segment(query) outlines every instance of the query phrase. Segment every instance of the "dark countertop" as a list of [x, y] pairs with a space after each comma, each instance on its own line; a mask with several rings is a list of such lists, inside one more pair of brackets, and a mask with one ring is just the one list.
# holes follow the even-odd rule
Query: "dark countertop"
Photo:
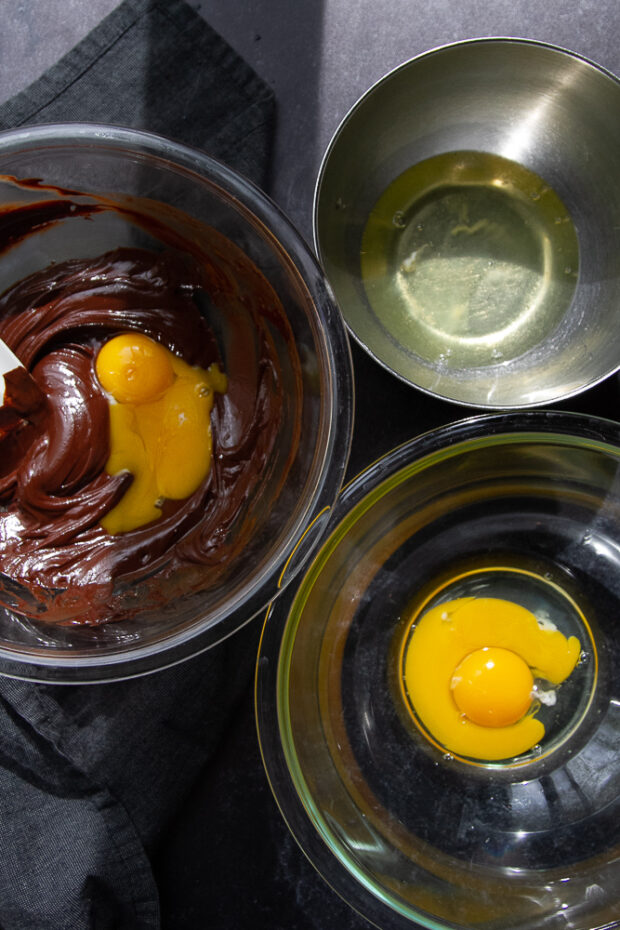
[[[337, 125], [358, 96], [387, 71], [416, 54], [448, 42], [484, 35], [527, 37], [570, 48], [620, 75], [620, 6], [616, 0], [548, 0], [540, 5], [527, 0], [439, 0], [432, 5], [400, 0], [190, 0], [192, 4], [276, 91], [278, 123], [270, 193], [310, 241], [313, 187], [323, 151]], [[163, 845], [155, 867], [161, 885], [163, 927], [169, 930], [197, 930], [202, 927], [242, 930], [361, 930], [369, 925], [345, 905], [316, 874], [290, 835], [278, 811], [261, 764], [254, 725], [252, 692], [248, 692], [214, 765], [210, 766]], [[40, 75], [117, 4], [117, 0], [26, 0], [9, 6], [0, 33], [0, 100], [6, 99]], [[395, 380], [354, 345], [357, 397], [356, 426], [349, 471], [351, 475], [390, 448], [418, 433], [470, 414], [469, 410], [438, 402]], [[616, 378], [561, 407], [617, 417], [618, 390]], [[255, 648], [260, 620], [238, 634], [248, 638], [248, 648]], [[376, 417], [378, 398], [381, 403], [380, 429]]]

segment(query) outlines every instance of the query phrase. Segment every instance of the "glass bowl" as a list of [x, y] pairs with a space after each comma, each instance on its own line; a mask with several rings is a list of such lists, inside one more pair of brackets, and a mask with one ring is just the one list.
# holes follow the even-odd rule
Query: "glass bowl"
[[[327, 534], [300, 581], [271, 606], [264, 626], [257, 667], [256, 710], [263, 759], [275, 797], [294, 836], [325, 880], [368, 920], [384, 930], [419, 926], [437, 930], [589, 930], [619, 927], [620, 875], [620, 759], [617, 749], [620, 726], [620, 653], [617, 630], [620, 601], [620, 426], [613, 422], [558, 412], [532, 411], [474, 417], [424, 435], [393, 450], [345, 487], [332, 514]], [[556, 704], [540, 708], [546, 731], [538, 744], [507, 758], [488, 759], [442, 744], [417, 716], [408, 696], [404, 657], [414, 624], [431, 606], [454, 597], [506, 597], [535, 613], [538, 622], [578, 637], [581, 652], [575, 669], [557, 690]], [[440, 652], [427, 656], [429, 672], [440, 665]]]
[[[27, 276], [72, 260], [93, 260], [113, 249], [142, 249], [190, 256], [209, 277], [196, 299], [214, 339], [228, 383], [227, 397], [243, 400], [243, 396], [277, 398], [271, 433], [259, 407], [242, 422], [255, 431], [239, 436], [222, 414], [217, 423], [227, 423], [225, 436], [214, 436], [214, 457], [223, 456], [230, 475], [237, 503], [195, 557], [193, 544], [203, 545], [199, 529], [223, 496], [199, 496], [186, 524], [160, 544], [156, 554], [144, 548], [137, 564], [113, 577], [109, 585], [90, 584], [92, 563], [75, 584], [76, 568], [70, 565], [72, 587], [44, 579], [25, 586], [1, 565], [0, 673], [42, 680], [75, 682], [132, 676], [166, 666], [214, 645], [256, 615], [294, 577], [315, 544], [322, 521], [312, 533], [307, 530], [337, 497], [346, 465], [352, 425], [352, 373], [347, 335], [321, 270], [305, 243], [278, 208], [253, 184], [205, 154], [150, 134], [109, 126], [69, 124], [28, 128], [0, 134], [0, 291], [4, 293]], [[78, 300], [69, 331], [50, 335], [49, 346], [85, 339], [93, 328]], [[31, 312], [36, 325], [46, 311], [45, 297]], [[219, 554], [206, 565], [201, 552], [213, 545]], [[5, 519], [4, 553], [15, 532]], [[152, 326], [164, 325], [168, 310], [164, 306]], [[43, 550], [34, 544], [33, 574]], [[34, 365], [47, 350], [47, 343], [30, 362]], [[27, 332], [20, 346], [28, 354]], [[13, 313], [11, 299], [2, 312]], [[129, 328], [141, 329], [140, 317]]]

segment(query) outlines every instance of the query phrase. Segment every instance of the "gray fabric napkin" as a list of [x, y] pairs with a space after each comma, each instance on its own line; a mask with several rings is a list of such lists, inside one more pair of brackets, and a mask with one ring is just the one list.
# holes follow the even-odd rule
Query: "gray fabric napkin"
[[206, 22], [182, 0], [125, 0], [100, 25], [33, 85], [0, 106], [0, 130], [24, 125], [68, 121], [89, 121], [115, 124], [152, 131], [203, 149], [260, 184], [266, 187], [275, 116], [275, 103], [272, 91]]
[[[216, 648], [177, 667], [132, 681], [84, 686], [51, 686], [0, 678], [0, 929], [10, 930], [152, 930], [160, 925], [158, 894], [150, 863], [166, 830], [204, 768], [214, 759], [234, 713], [250, 689], [260, 625], [256, 620]], [[208, 151], [263, 186], [267, 183], [274, 114], [273, 94], [215, 32], [182, 0], [125, 0], [94, 31], [37, 82], [0, 107], [0, 129], [31, 123], [80, 120], [112, 123], [158, 132]]]

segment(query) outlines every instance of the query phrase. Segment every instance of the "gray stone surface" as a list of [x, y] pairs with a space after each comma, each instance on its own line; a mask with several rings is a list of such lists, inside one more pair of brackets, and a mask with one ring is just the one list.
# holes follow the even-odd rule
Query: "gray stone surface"
[[[447, 42], [488, 35], [518, 36], [568, 47], [620, 75], [620, 3], [616, 0], [381, 0], [189, 0], [192, 4], [275, 90], [278, 108], [276, 147], [269, 191], [307, 237], [311, 237], [312, 193], [321, 158], [330, 137], [356, 98], [381, 76], [410, 57]], [[205, 773], [190, 803], [164, 844], [156, 866], [161, 889], [163, 930], [192, 930], [205, 926], [218, 930], [369, 930], [369, 925], [339, 900], [316, 874], [297, 847], [275, 806], [262, 768], [254, 729], [252, 696], [250, 692], [222, 748], [218, 764]], [[36, 79], [115, 7], [119, 0], [0, 0], [0, 103]], [[466, 412], [422, 395], [385, 372], [353, 344], [358, 408], [349, 475], [412, 435], [461, 416]], [[609, 381], [571, 404], [574, 410], [611, 416], [618, 410], [617, 380]], [[377, 398], [381, 399], [381, 423], [377, 424]]]
[[[358, 96], [386, 72], [411, 57], [439, 45], [478, 36], [518, 36], [552, 43], [574, 50], [620, 75], [620, 3], [616, 0], [547, 0], [538, 4], [530, 0], [439, 0], [429, 4], [414, 0], [189, 0], [190, 4], [239, 52], [276, 91], [278, 106], [278, 130], [270, 193], [309, 239], [313, 188], [323, 152], [334, 130]], [[1, 0], [3, 27], [0, 33], [0, 99], [4, 100], [36, 78], [118, 4], [116, 0]]]

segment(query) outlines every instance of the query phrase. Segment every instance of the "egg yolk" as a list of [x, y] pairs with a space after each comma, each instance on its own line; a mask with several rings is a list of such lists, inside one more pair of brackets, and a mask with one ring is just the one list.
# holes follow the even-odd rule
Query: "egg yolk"
[[581, 647], [577, 637], [565, 637], [560, 631], [541, 626], [533, 613], [518, 604], [498, 598], [465, 597], [437, 605], [418, 618], [408, 639], [403, 664], [404, 686], [416, 716], [430, 735], [449, 752], [479, 760], [492, 761], [512, 758], [526, 752], [541, 741], [545, 734], [544, 726], [536, 717], [534, 681], [537, 677], [557, 686], [571, 674], [579, 658]]
[[157, 342], [140, 333], [125, 333], [114, 337], [104, 344], [97, 354], [95, 368], [100, 384], [110, 397], [110, 453], [105, 467], [109, 475], [131, 473], [132, 481], [122, 498], [101, 520], [102, 527], [112, 535], [133, 530], [160, 518], [164, 500], [182, 500], [190, 496], [202, 483], [210, 471], [212, 454], [211, 415], [215, 392], [222, 393], [227, 389], [227, 378], [215, 364], [207, 370], [191, 366]]
[[451, 682], [454, 700], [461, 711], [470, 720], [484, 726], [500, 727], [515, 723], [524, 716], [531, 706], [534, 680], [531, 670], [524, 660], [513, 651], [502, 648], [484, 647], [467, 655], [457, 667]]
[[98, 353], [96, 361], [97, 376], [103, 388], [120, 403], [140, 404], [151, 400], [162, 394], [172, 383], [175, 377], [170, 357], [171, 353], [163, 346], [147, 336], [137, 333], [125, 333], [117, 336], [105, 343]]

